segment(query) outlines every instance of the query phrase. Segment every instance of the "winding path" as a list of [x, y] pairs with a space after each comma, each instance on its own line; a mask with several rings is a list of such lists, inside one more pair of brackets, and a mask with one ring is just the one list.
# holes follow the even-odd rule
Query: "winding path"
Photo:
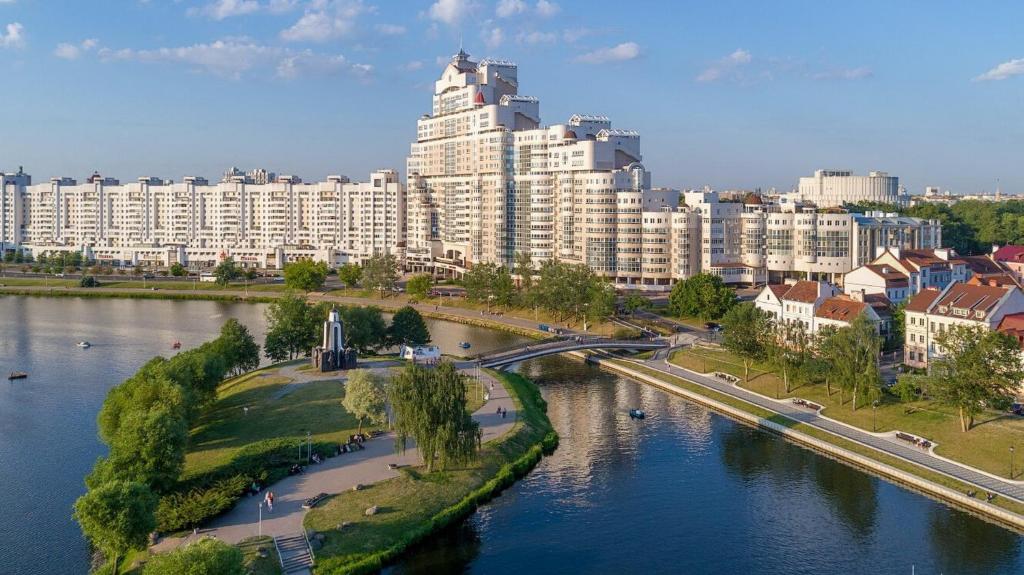
[[[151, 548], [155, 552], [165, 552], [201, 536], [213, 536], [226, 542], [234, 544], [246, 538], [261, 534], [276, 537], [302, 533], [305, 510], [301, 507], [305, 500], [321, 493], [335, 494], [350, 490], [357, 484], [367, 485], [398, 476], [399, 472], [388, 465], [417, 465], [421, 462], [418, 450], [414, 446], [401, 455], [395, 453], [392, 432], [365, 442], [365, 450], [329, 458], [323, 464], [306, 466], [306, 473], [288, 477], [270, 486], [269, 490], [275, 494], [274, 511], [270, 512], [264, 506], [260, 522], [260, 504], [263, 495], [244, 498], [231, 510], [216, 519], [197, 533], [180, 538], [165, 538]], [[515, 423], [517, 414], [514, 402], [501, 381], [480, 370], [479, 377], [491, 388], [489, 400], [472, 415], [481, 426], [484, 442], [506, 434]], [[324, 381], [322, 375], [316, 372], [295, 371], [298, 366], [288, 366], [286, 375], [295, 378], [295, 382], [284, 389]], [[478, 375], [470, 363], [456, 364], [469, 376]], [[389, 366], [371, 364], [366, 369], [382, 369]], [[499, 407], [507, 411], [507, 416], [503, 418], [497, 413]], [[331, 382], [339, 380], [336, 374], [331, 374]]]

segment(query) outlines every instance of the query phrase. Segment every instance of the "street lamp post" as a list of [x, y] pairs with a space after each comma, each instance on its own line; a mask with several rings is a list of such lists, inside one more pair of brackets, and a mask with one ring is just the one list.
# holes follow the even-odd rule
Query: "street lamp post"
[[1009, 449], [1010, 453], [1010, 479], [1012, 480], [1014, 477], [1014, 457], [1015, 447], [1011, 445]]
[[311, 460], [311, 432], [307, 430], [307, 465]]
[[262, 537], [262, 509], [263, 505], [262, 501], [258, 504], [259, 508], [258, 531], [258, 535]]
[[876, 411], [879, 403], [876, 399], [872, 404], [873, 424], [873, 432], [877, 432], [876, 417]]

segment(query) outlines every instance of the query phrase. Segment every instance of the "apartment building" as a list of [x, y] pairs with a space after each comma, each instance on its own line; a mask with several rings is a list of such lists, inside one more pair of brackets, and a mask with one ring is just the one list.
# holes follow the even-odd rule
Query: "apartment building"
[[936, 336], [946, 331], [953, 325], [981, 326], [987, 329], [996, 329], [1007, 315], [1024, 313], [1024, 292], [1015, 286], [979, 285], [957, 282], [942, 289], [927, 288], [912, 297], [905, 306], [905, 331], [904, 362], [914, 367], [926, 368], [932, 358], [942, 356], [943, 350], [934, 341]]
[[[373, 172], [368, 183], [352, 183], [344, 176], [330, 176], [323, 182], [303, 183], [296, 176], [279, 176], [272, 183], [252, 184], [248, 175], [235, 175], [212, 185], [203, 178], [189, 176], [179, 183], [146, 176], [127, 184], [94, 173], [82, 184], [70, 178], [55, 178], [35, 186], [24, 176], [4, 177], [5, 201], [0, 221], [12, 221], [11, 243], [35, 253], [81, 251], [87, 258], [125, 265], [137, 264], [210, 266], [230, 256], [246, 267], [281, 268], [288, 262], [309, 257], [335, 265], [401, 249], [405, 234], [405, 191], [395, 170]], [[13, 200], [5, 202], [10, 189]]]

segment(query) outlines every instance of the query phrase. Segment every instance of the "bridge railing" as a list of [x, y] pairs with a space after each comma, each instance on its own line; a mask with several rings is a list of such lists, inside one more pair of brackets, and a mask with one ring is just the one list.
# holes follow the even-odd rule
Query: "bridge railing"
[[602, 345], [615, 346], [624, 346], [632, 344], [650, 344], [664, 342], [667, 346], [667, 342], [661, 338], [641, 338], [625, 340], [617, 340], [602, 336], [571, 336], [554, 341], [538, 344], [524, 344], [511, 349], [496, 353], [481, 355], [476, 358], [478, 361], [489, 362], [512, 357], [544, 351], [551, 351], [566, 348], [577, 348], [581, 346], [598, 346]]
[[476, 354], [472, 359], [481, 359], [505, 354], [506, 353], [524, 349], [525, 345], [536, 346], [554, 342], [564, 341], [569, 336], [555, 336], [539, 340], [534, 340], [530, 343], [526, 344], [523, 343], [513, 344], [484, 352]]

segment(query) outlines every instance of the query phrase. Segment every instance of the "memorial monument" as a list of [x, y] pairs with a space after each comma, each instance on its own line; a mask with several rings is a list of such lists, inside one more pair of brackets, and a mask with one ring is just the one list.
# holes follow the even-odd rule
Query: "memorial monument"
[[338, 370], [355, 369], [357, 361], [357, 355], [354, 349], [344, 347], [344, 326], [337, 309], [333, 308], [329, 313], [328, 318], [324, 323], [322, 345], [313, 349], [312, 360], [314, 365], [322, 372]]

